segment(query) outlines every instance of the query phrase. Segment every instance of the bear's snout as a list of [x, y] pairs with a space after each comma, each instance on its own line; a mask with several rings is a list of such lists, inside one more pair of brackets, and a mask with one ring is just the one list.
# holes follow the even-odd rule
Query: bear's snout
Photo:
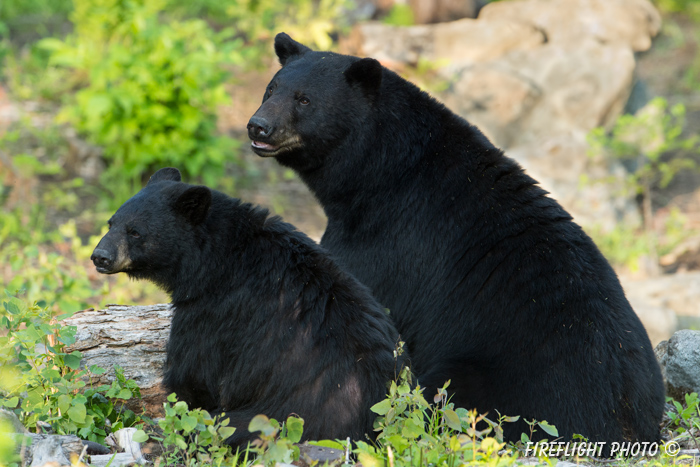
[[114, 255], [108, 251], [100, 248], [96, 248], [92, 254], [91, 258], [99, 273], [105, 273], [110, 271], [114, 263]]
[[248, 135], [250, 139], [255, 140], [268, 137], [271, 135], [273, 128], [272, 126], [265, 118], [257, 116], [252, 116], [247, 125]]

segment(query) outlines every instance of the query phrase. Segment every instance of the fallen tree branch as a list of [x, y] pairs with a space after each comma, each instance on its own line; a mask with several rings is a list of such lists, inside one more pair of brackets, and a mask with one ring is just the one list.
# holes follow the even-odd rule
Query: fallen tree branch
[[[151, 416], [163, 416], [162, 405], [167, 395], [161, 383], [163, 364], [165, 360], [166, 344], [169, 336], [172, 312], [169, 304], [159, 304], [150, 306], [132, 306], [110, 305], [104, 310], [89, 310], [81, 311], [65, 320], [65, 324], [77, 326], [76, 341], [67, 351], [79, 350], [83, 356], [81, 366], [87, 368], [96, 365], [107, 370], [104, 374], [90, 377], [93, 384], [110, 384], [115, 379], [114, 364], [123, 367], [125, 378], [135, 380], [140, 388], [147, 414]], [[127, 407], [139, 413], [141, 402], [133, 399], [126, 402]]]

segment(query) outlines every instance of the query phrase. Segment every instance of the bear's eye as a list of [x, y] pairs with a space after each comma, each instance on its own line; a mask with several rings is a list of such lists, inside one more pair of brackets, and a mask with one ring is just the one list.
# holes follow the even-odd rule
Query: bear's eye
[[131, 229], [130, 228], [127, 232], [128, 235], [134, 238], [140, 238], [141, 236], [139, 232], [135, 230]]
[[273, 92], [273, 88], [271, 87], [269, 87], [267, 93], [268, 96], [271, 96]]
[[299, 99], [299, 103], [302, 105], [307, 105], [311, 102], [310, 101], [307, 97], [304, 96]]

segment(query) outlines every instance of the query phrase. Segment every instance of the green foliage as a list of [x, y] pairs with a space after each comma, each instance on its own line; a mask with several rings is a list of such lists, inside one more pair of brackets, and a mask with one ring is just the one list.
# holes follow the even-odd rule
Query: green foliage
[[9, 434], [13, 433], [11, 424], [0, 417], [0, 467], [3, 467], [13, 465], [20, 465], [19, 461], [21, 461], [15, 451], [15, 443], [14, 438]]
[[[517, 417], [503, 417], [498, 424], [473, 411], [457, 408], [447, 401], [446, 384], [435, 397], [436, 406], [432, 406], [423, 397], [421, 388], [412, 389], [406, 381], [404, 373], [398, 383], [392, 381], [388, 398], [374, 405], [371, 410], [379, 415], [375, 422], [375, 430], [379, 432], [376, 447], [358, 440], [355, 452], [359, 462], [365, 467], [378, 467], [386, 465], [419, 467], [436, 465], [452, 467], [468, 463], [487, 463], [494, 466], [512, 464], [516, 458], [510, 453], [498, 454], [503, 447], [501, 423], [517, 421]], [[486, 427], [476, 426], [483, 421]]]
[[700, 21], [700, 1], [696, 0], [654, 0], [655, 5], [664, 13], [677, 13], [684, 14], [696, 21]]
[[347, 27], [346, 14], [353, 6], [351, 0], [168, 0], [168, 11], [176, 16], [205, 18], [209, 23], [217, 25], [235, 24], [237, 34], [246, 40], [248, 48], [248, 64], [258, 64], [263, 57], [269, 56], [271, 38], [279, 31], [285, 31], [297, 40], [323, 50], [331, 48], [333, 41], [333, 36]]
[[140, 419], [130, 410], [115, 408], [115, 400], [123, 406], [123, 402], [134, 397], [140, 398], [139, 390], [134, 381], [125, 379], [122, 369], [116, 368], [116, 380], [110, 385], [104, 385], [94, 388], [86, 384], [85, 379], [104, 373], [104, 369], [94, 366], [88, 369], [80, 369], [82, 355], [79, 351], [67, 352], [66, 347], [75, 343], [76, 326], [64, 326], [61, 321], [68, 315], [58, 315], [40, 304], [30, 304], [6, 292], [7, 297], [0, 312], [0, 325], [8, 333], [0, 338], [0, 366], [4, 369], [11, 369], [11, 382], [0, 388], [3, 394], [2, 406], [15, 412], [27, 427], [40, 430], [37, 425], [39, 421], [49, 423], [57, 434], [76, 434], [84, 439], [102, 442], [107, 434], [107, 426], [117, 429], [137, 423]]
[[[587, 233], [591, 236], [605, 257], [614, 265], [623, 266], [633, 272], [639, 271], [641, 266], [640, 261], [650, 256], [649, 238], [645, 235], [642, 227], [638, 225], [630, 225], [622, 223], [616, 225], [612, 230], [606, 231], [596, 226], [592, 226], [586, 229]], [[658, 255], [662, 256], [669, 253], [678, 245], [697, 233], [687, 228], [688, 220], [677, 208], [673, 208], [663, 224], [662, 235], [657, 239]]]
[[[4, 285], [8, 290], [17, 291], [21, 290], [31, 302], [43, 298], [43, 304], [55, 305], [64, 312], [74, 312], [87, 307], [87, 301], [95, 292], [89, 280], [85, 269], [75, 269], [65, 256], [55, 251], [49, 251], [38, 246], [31, 239], [41, 237], [43, 231], [22, 221], [23, 213], [19, 210], [8, 212], [0, 212], [0, 219], [5, 221], [0, 237], [14, 236], [14, 232], [21, 231], [26, 233], [26, 241], [6, 241], [0, 249], [0, 261], [7, 265], [15, 276]], [[92, 248], [83, 246], [75, 231], [76, 226], [74, 221], [70, 221], [46, 236], [60, 238], [60, 243], [68, 242], [67, 246], [76, 256], [89, 257]], [[41, 211], [37, 205], [32, 205], [37, 212]], [[35, 215], [31, 219], [36, 219], [41, 216]]]
[[80, 78], [72, 75], [65, 69], [49, 64], [50, 55], [48, 51], [41, 48], [34, 43], [24, 48], [11, 47], [10, 42], [6, 40], [6, 46], [4, 51], [4, 66], [1, 71], [8, 89], [14, 98], [25, 100], [32, 100], [57, 104], [68, 93], [72, 92], [80, 82]]
[[347, 25], [345, 18], [352, 5], [351, 0], [319, 0], [315, 1], [305, 0], [240, 0], [228, 2], [226, 13], [238, 30], [253, 44], [263, 45], [264, 49], [260, 49], [262, 53], [269, 53], [269, 41], [277, 32], [284, 31], [298, 41], [321, 50], [329, 50], [333, 43], [332, 36]]
[[295, 444], [300, 442], [303, 432], [303, 421], [300, 417], [290, 416], [282, 426], [274, 419], [270, 419], [264, 415], [257, 415], [250, 422], [248, 429], [251, 433], [259, 432], [259, 438], [253, 442], [250, 451], [256, 454], [256, 464], [260, 464], [266, 467], [273, 467], [279, 463], [283, 463], [290, 464], [299, 459], [299, 448]]
[[641, 228], [639, 226], [623, 224], [617, 224], [611, 231], [605, 231], [595, 226], [587, 229], [587, 233], [591, 236], [600, 250], [609, 262], [617, 266], [623, 266], [630, 270], [635, 272], [640, 269], [639, 260], [649, 254], [649, 247], [647, 239], [644, 235], [640, 235]]
[[666, 187], [681, 170], [697, 170], [698, 166], [689, 154], [698, 152], [698, 134], [683, 139], [682, 134], [685, 118], [685, 107], [681, 104], [676, 104], [669, 109], [667, 101], [663, 98], [656, 98], [634, 115], [622, 115], [609, 132], [603, 128], [596, 128], [589, 135], [592, 156], [601, 155], [627, 163], [633, 169], [625, 180], [625, 186], [630, 193], [643, 194], [650, 187], [655, 184], [662, 188]]
[[[681, 172], [687, 170], [698, 170], [697, 160], [699, 135], [683, 136], [685, 109], [681, 103], [670, 107], [664, 98], [656, 98], [634, 115], [625, 115], [619, 118], [610, 131], [603, 128], [596, 128], [589, 134], [590, 156], [594, 158], [604, 158], [621, 162], [629, 172], [622, 180], [615, 175], [595, 181], [616, 185], [622, 182], [622, 194], [627, 196], [642, 195], [645, 239], [641, 242], [629, 236], [634, 227], [622, 226], [608, 234], [608, 239], [602, 239], [602, 248], [615, 263], [633, 261], [643, 252], [647, 252], [655, 265], [658, 261], [659, 240], [654, 227], [653, 198], [657, 190], [665, 188]], [[629, 243], [620, 249], [621, 240]]]
[[[235, 143], [230, 139], [216, 135], [216, 107], [229, 101], [223, 86], [228, 77], [223, 65], [242, 62], [241, 41], [233, 39], [230, 29], [216, 34], [201, 20], [175, 21], [166, 25], [158, 18], [166, 2], [159, 0], [75, 0], [75, 10], [71, 16], [76, 32], [65, 40], [45, 39], [39, 44], [51, 53], [51, 63], [71, 69], [75, 75], [84, 77], [87, 86], [76, 93], [75, 99], [65, 106], [58, 117], [60, 121], [71, 123], [93, 143], [104, 147], [104, 155], [108, 160], [108, 167], [103, 175], [102, 184], [115, 191], [120, 203], [140, 186], [143, 174], [157, 166], [170, 165], [181, 167], [187, 176], [201, 175], [207, 184], [212, 184], [220, 173], [226, 159], [231, 159]], [[117, 183], [125, 178], [132, 183], [125, 185]]]
[[407, 4], [396, 3], [392, 7], [386, 17], [382, 20], [385, 24], [397, 26], [410, 26], [415, 24], [415, 20], [411, 6]]
[[255, 456], [257, 465], [272, 467], [278, 462], [289, 463], [299, 459], [299, 449], [296, 445], [301, 439], [303, 431], [303, 419], [290, 416], [282, 426], [275, 420], [260, 414], [251, 420], [248, 428], [251, 433], [259, 432], [259, 438], [245, 449], [234, 452], [225, 442], [235, 431], [235, 427], [229, 427], [225, 414], [218, 418], [213, 418], [207, 411], [200, 409], [190, 409], [185, 401], [178, 401], [175, 394], [170, 394], [164, 404], [165, 417], [157, 422], [161, 432], [149, 432], [138, 430], [133, 439], [138, 442], [144, 442], [150, 438], [161, 443], [165, 449], [163, 460], [166, 465], [183, 465], [188, 466], [211, 465], [231, 465], [249, 467]]
[[0, 3], [0, 25], [4, 25], [7, 35], [28, 37], [33, 36], [44, 36], [57, 32], [72, 8], [72, 0], [5, 0]]
[[681, 403], [669, 397], [666, 400], [674, 405], [675, 410], [666, 412], [670, 421], [671, 427], [675, 427], [678, 434], [673, 440], [677, 442], [684, 439], [689, 439], [693, 441], [696, 447], [700, 449], [700, 399], [697, 393], [685, 394], [685, 406]]
[[[207, 411], [200, 409], [190, 409], [185, 401], [178, 401], [174, 393], [169, 395], [164, 405], [165, 417], [157, 422], [163, 433], [154, 433], [148, 434], [142, 430], [138, 430], [133, 439], [138, 442], [145, 442], [149, 437], [162, 443], [166, 450], [163, 459], [167, 465], [183, 465], [188, 466], [211, 465], [219, 466], [228, 461], [234, 456], [229, 445], [225, 444], [225, 440], [233, 434], [235, 428], [227, 426], [228, 419], [216, 421]], [[242, 465], [247, 467], [247, 453]]]

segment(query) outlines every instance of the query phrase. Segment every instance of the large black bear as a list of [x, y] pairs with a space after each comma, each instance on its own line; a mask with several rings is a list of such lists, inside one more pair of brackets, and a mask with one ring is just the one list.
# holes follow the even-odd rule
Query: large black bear
[[393, 358], [398, 335], [386, 313], [359, 282], [338, 268], [323, 249], [278, 217], [268, 217], [268, 212], [208, 188], [181, 183], [179, 170], [168, 167], [155, 173], [144, 188], [119, 208], [109, 221], [110, 229], [95, 248], [92, 259], [99, 272], [109, 274], [124, 272], [133, 278], [152, 280], [171, 295], [174, 310], [164, 378], [165, 387], [193, 407], [201, 407], [215, 414], [225, 412], [237, 430], [228, 442], [239, 446], [252, 438], [247, 428], [252, 417], [261, 413], [281, 420], [294, 413], [305, 419], [304, 439], [342, 438], [364, 439], [365, 434], [373, 435], [371, 406], [385, 397], [388, 383], [401, 369], [403, 357]]
[[[657, 440], [664, 401], [662, 378], [647, 333], [626, 299], [616, 274], [591, 240], [564, 209], [472, 125], [373, 59], [313, 51], [282, 33], [275, 38], [275, 49], [282, 67], [268, 85], [262, 104], [247, 126], [254, 151], [295, 170], [319, 200], [329, 220], [321, 242], [390, 312], [406, 343], [418, 381], [431, 394], [449, 378], [452, 400], [459, 406], [540, 420], [555, 424], [564, 440], [577, 433], [595, 441]], [[528, 427], [522, 422], [505, 427], [507, 439], [515, 440]]]

